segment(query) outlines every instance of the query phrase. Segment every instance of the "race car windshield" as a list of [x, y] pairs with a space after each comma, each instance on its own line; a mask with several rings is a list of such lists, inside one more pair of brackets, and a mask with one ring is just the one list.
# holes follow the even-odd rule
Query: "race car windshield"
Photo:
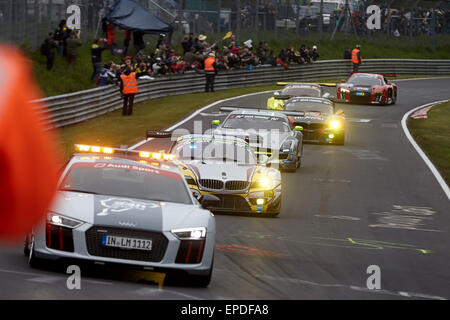
[[382, 84], [380, 79], [376, 77], [371, 76], [355, 75], [357, 76], [352, 76], [348, 81], [349, 84], [360, 85], [369, 86], [380, 85]]
[[291, 103], [287, 103], [285, 107], [286, 111], [301, 111], [307, 113], [313, 112], [316, 113], [323, 114], [321, 115], [328, 114], [332, 114], [333, 112], [333, 106], [322, 103], [316, 102], [295, 102]]
[[211, 164], [221, 162], [249, 165], [255, 165], [257, 162], [255, 157], [248, 146], [237, 144], [233, 142], [207, 141], [194, 141], [190, 142], [177, 144], [174, 149], [177, 159], [184, 160], [200, 160], [206, 164]]
[[257, 131], [260, 130], [277, 130], [280, 132], [289, 132], [290, 130], [289, 126], [285, 119], [278, 117], [265, 116], [249, 115], [232, 115], [227, 119], [226, 119], [223, 125], [223, 128], [228, 129], [235, 129], [248, 130], [252, 129]]
[[281, 94], [284, 96], [288, 96], [297, 97], [301, 96], [312, 97], [320, 97], [321, 93], [319, 89], [311, 87], [299, 88], [301, 87], [297, 88], [293, 87], [295, 88], [287, 88], [282, 90]]
[[60, 190], [105, 195], [117, 196], [127, 198], [171, 202], [186, 204], [193, 204], [188, 192], [183, 182], [182, 177], [175, 173], [138, 166], [118, 165], [113, 166], [106, 164], [99, 167], [91, 166], [87, 164], [80, 165], [75, 163], [70, 169], [60, 186]]

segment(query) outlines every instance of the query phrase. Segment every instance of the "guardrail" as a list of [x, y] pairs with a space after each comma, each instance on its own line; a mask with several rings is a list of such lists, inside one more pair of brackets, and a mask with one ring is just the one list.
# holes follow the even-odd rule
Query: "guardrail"
[[[259, 86], [273, 84], [277, 81], [313, 81], [327, 79], [345, 78], [351, 73], [352, 67], [351, 62], [347, 60], [330, 60], [328, 61], [319, 61], [313, 64], [292, 66], [288, 71], [281, 67], [258, 67], [250, 71], [244, 70], [239, 70], [220, 72], [216, 78], [215, 85], [216, 90], [250, 86]], [[50, 97], [41, 100], [49, 107], [42, 111], [49, 115], [49, 126], [60, 127], [78, 123], [98, 116], [122, 107], [122, 100], [117, 86], [111, 85], [110, 86], [92, 89], [68, 94]], [[149, 99], [181, 94], [200, 92], [204, 91], [205, 81], [203, 74], [190, 73], [162, 77], [154, 80], [139, 80], [139, 92], [135, 98], [135, 102], [141, 102]], [[450, 60], [406, 60], [400, 59], [378, 60], [364, 60], [359, 72], [394, 73], [401, 75], [450, 75]]]

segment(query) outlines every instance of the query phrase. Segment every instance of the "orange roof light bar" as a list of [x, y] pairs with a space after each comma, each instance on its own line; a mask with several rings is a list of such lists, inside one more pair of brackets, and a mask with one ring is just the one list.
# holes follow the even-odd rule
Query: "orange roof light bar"
[[136, 151], [132, 150], [124, 149], [117, 149], [109, 147], [95, 146], [76, 144], [75, 147], [76, 151], [86, 153], [101, 153], [110, 155], [116, 153], [122, 153], [130, 155], [136, 155], [141, 158], [157, 160], [172, 161], [175, 159], [175, 156], [171, 154], [167, 154], [159, 152]]

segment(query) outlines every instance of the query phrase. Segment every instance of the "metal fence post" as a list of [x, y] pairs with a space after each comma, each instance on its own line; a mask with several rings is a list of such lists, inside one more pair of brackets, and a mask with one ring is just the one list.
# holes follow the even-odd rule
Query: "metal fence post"
[[39, 12], [39, 0], [34, 0], [34, 6], [33, 4], [34, 10], [34, 15], [33, 13], [34, 19], [33, 24], [34, 28], [33, 29], [33, 38], [32, 42], [33, 50], [36, 50], [38, 46], [39, 40], [39, 31], [38, 33], [39, 27], [39, 19], [40, 21]]
[[240, 0], [236, 0], [236, 41], [239, 41], [240, 37], [241, 25], [241, 16], [240, 9], [241, 5]]
[[46, 35], [52, 28], [52, 10], [53, 4], [52, 0], [49, 0], [47, 6], [47, 29], [45, 33]]
[[220, 20], [221, 7], [222, 3], [221, 5], [221, 0], [217, 0], [218, 13], [217, 22], [217, 33], [219, 38], [220, 38], [221, 30], [220, 26], [221, 18]]
[[259, 0], [256, 0], [255, 10], [256, 10], [255, 14], [254, 25], [254, 42], [257, 43], [258, 41], [258, 36], [259, 18]]

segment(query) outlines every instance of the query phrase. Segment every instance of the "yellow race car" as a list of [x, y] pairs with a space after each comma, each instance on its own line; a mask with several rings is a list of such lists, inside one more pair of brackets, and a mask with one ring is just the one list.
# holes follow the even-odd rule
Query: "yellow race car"
[[284, 101], [294, 97], [326, 97], [330, 95], [327, 93], [323, 93], [321, 85], [317, 84], [305, 83], [277, 83], [277, 85], [284, 85], [283, 89], [279, 91], [275, 91], [273, 96], [267, 100], [267, 109], [272, 110], [284, 110]]

